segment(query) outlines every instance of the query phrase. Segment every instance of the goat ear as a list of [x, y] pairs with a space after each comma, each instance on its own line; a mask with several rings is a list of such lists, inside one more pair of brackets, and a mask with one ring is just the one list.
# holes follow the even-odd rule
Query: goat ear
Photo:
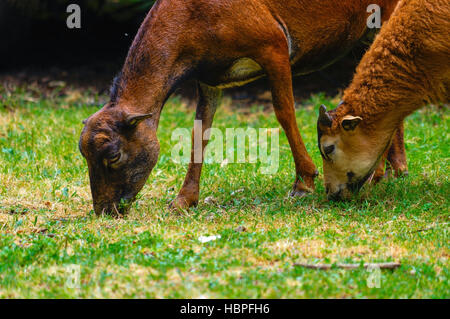
[[357, 117], [349, 115], [348, 115], [344, 117], [341, 122], [341, 126], [347, 131], [353, 131], [359, 124], [362, 120], [362, 118], [358, 116]]
[[322, 125], [323, 125], [327, 127], [331, 127], [332, 125], [332, 119], [330, 115], [328, 113], [325, 105], [321, 105], [319, 109], [319, 118], [318, 122]]
[[90, 117], [87, 118], [82, 121], [83, 126], [84, 125], [86, 125]]
[[152, 117], [154, 115], [151, 113], [147, 113], [149, 114], [131, 114], [127, 115], [126, 120], [126, 125], [129, 127], [134, 128], [138, 126], [141, 122]]

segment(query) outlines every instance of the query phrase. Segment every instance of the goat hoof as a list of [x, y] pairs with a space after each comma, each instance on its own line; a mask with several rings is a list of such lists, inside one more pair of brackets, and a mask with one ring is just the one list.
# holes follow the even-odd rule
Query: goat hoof
[[175, 200], [170, 203], [169, 208], [170, 210], [175, 211], [184, 211], [189, 209], [190, 207], [198, 205], [197, 204], [197, 202], [193, 201], [195, 202], [190, 203], [186, 198], [182, 197], [177, 197]]
[[169, 209], [174, 212], [180, 212], [188, 209], [189, 207], [187, 204], [187, 203], [180, 201], [177, 199], [176, 199], [169, 204]]
[[403, 171], [400, 171], [398, 172], [396, 177], [401, 178], [405, 178], [409, 177], [409, 171], [407, 170]]
[[292, 192], [291, 190], [290, 197], [293, 197], [302, 198], [307, 196], [310, 195], [310, 192], [303, 190], [293, 190]]

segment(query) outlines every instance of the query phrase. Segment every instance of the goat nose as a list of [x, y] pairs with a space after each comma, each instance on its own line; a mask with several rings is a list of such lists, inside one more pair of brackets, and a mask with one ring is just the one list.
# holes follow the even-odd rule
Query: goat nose
[[327, 156], [328, 155], [334, 152], [335, 148], [335, 146], [333, 145], [328, 145], [330, 146], [325, 146], [324, 148], [324, 152]]
[[327, 195], [327, 199], [330, 201], [339, 201], [343, 198], [341, 197], [342, 195], [342, 190], [337, 191], [339, 192], [332, 193], [328, 193]]

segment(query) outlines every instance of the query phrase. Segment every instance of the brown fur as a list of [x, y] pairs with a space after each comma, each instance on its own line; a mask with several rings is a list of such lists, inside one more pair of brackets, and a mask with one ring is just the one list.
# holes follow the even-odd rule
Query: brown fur
[[[210, 128], [220, 95], [220, 88], [244, 84], [266, 75], [271, 86], [275, 113], [288, 138], [295, 162], [296, 176], [293, 195], [302, 195], [314, 189], [314, 179], [317, 175], [316, 167], [307, 152], [296, 123], [292, 85], [292, 74], [304, 74], [324, 67], [346, 53], [366, 33], [367, 6], [373, 2], [369, 0], [220, 0], [159, 0], [145, 19], [131, 47], [122, 71], [114, 83], [110, 103], [88, 120], [80, 140], [80, 147], [88, 162], [95, 212], [110, 211], [121, 198], [133, 199], [146, 180], [131, 184], [130, 178], [136, 170], [145, 171], [141, 176], [146, 179], [156, 162], [159, 150], [156, 134], [161, 110], [166, 100], [180, 82], [188, 78], [194, 78], [199, 82], [200, 100], [197, 110], [197, 119], [203, 120], [203, 130]], [[185, 182], [173, 206], [184, 208], [194, 205], [198, 200], [201, 165], [192, 163], [189, 167]], [[127, 150], [127, 160], [122, 160], [113, 168], [104, 170], [99, 149], [88, 141], [99, 140], [99, 128], [105, 126], [111, 135], [107, 147]], [[153, 118], [143, 121], [136, 129], [125, 131], [116, 128], [122, 126], [126, 113], [153, 113]], [[387, 21], [398, 0], [381, 0], [377, 2], [383, 8], [383, 19]], [[144, 151], [150, 162], [133, 162], [139, 149]], [[240, 74], [232, 67], [243, 62], [247, 63], [247, 72]]]
[[[324, 161], [325, 182], [331, 196], [350, 196], [347, 188], [360, 188], [374, 170], [380, 158], [394, 156], [388, 150], [397, 129], [406, 116], [428, 103], [449, 101], [450, 67], [450, 2], [446, 0], [402, 0], [389, 22], [384, 26], [371, 47], [362, 60], [351, 84], [344, 94], [344, 103], [335, 110], [327, 114], [333, 118], [332, 127], [326, 127], [319, 124], [318, 128], [321, 133], [321, 145], [335, 142], [338, 150], [333, 159]], [[354, 130], [346, 131], [341, 126], [343, 119], [349, 115], [362, 117], [362, 120]], [[359, 170], [351, 181], [346, 175], [355, 168]], [[392, 147], [394, 153], [399, 147], [394, 140]], [[401, 162], [397, 170], [402, 171]], [[400, 157], [407, 157], [400, 151]]]

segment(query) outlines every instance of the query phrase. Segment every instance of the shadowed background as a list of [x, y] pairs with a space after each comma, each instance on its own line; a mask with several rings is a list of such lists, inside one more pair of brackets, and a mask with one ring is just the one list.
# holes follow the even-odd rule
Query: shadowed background
[[[0, 0], [0, 82], [7, 84], [34, 84], [44, 91], [61, 85], [83, 89], [89, 88], [101, 94], [107, 93], [112, 79], [122, 66], [128, 49], [141, 23], [155, 1], [149, 0], [86, 0], [82, 1], [62, 0]], [[294, 80], [294, 89], [297, 102], [313, 93], [323, 92], [330, 95], [335, 95], [349, 83], [356, 66], [367, 47], [361, 43], [339, 61], [330, 67], [306, 76], [298, 77]], [[249, 105], [253, 103], [270, 104], [271, 98], [266, 80], [262, 79], [244, 87], [227, 90], [226, 94], [238, 104]], [[77, 3], [81, 8], [81, 29], [69, 29], [66, 25], [66, 20], [69, 14], [65, 12], [70, 3]], [[195, 86], [188, 82], [175, 92], [190, 100], [195, 99]]]

